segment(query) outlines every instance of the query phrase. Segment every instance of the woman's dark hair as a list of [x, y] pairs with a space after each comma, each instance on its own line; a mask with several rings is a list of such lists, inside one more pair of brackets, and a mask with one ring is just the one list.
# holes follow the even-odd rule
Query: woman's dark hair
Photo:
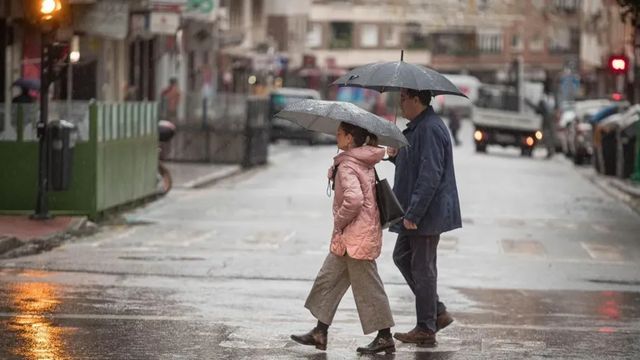
[[432, 94], [430, 90], [420, 90], [408, 89], [407, 88], [406, 93], [409, 97], [418, 97], [422, 105], [428, 106], [430, 103], [432, 98]]
[[377, 142], [378, 140], [376, 136], [370, 133], [366, 129], [344, 122], [340, 123], [340, 128], [346, 133], [352, 135], [356, 147], [360, 147], [366, 143], [368, 145], [377, 146]]

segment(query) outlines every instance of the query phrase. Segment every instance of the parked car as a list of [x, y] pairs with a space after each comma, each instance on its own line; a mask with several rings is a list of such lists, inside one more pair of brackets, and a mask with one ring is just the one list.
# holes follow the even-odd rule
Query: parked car
[[559, 110], [560, 114], [559, 119], [556, 126], [556, 149], [558, 149], [562, 152], [569, 157], [571, 156], [569, 149], [567, 135], [568, 128], [571, 123], [575, 121], [576, 113], [572, 107], [568, 106], [564, 108]]
[[271, 92], [269, 96], [270, 117], [271, 121], [270, 138], [272, 142], [280, 139], [297, 140], [304, 141], [310, 145], [324, 143], [335, 143], [335, 136], [310, 131], [294, 123], [284, 119], [274, 118], [274, 115], [280, 111], [286, 106], [297, 101], [308, 99], [321, 99], [320, 93], [316, 90], [304, 88], [279, 88]]

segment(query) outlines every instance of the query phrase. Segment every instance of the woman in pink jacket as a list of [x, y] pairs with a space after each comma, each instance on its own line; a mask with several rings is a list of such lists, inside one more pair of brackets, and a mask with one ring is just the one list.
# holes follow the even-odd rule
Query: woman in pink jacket
[[326, 350], [327, 342], [327, 330], [332, 321], [340, 301], [351, 285], [363, 331], [366, 334], [378, 331], [374, 340], [366, 346], [357, 348], [358, 353], [376, 353], [380, 352], [393, 353], [396, 347], [389, 331], [394, 324], [387, 296], [378, 272], [375, 260], [380, 254], [382, 242], [382, 232], [375, 194], [375, 182], [374, 165], [381, 161], [385, 153], [384, 148], [378, 147], [376, 138], [364, 129], [347, 123], [342, 123], [337, 132], [338, 149], [344, 150], [334, 158], [334, 164], [329, 173], [329, 177], [334, 179], [335, 193], [333, 205], [334, 225], [329, 254], [318, 274], [308, 297], [305, 306], [318, 321], [316, 327], [306, 334], [290, 336], [293, 340], [301, 344], [314, 346], [318, 349]]

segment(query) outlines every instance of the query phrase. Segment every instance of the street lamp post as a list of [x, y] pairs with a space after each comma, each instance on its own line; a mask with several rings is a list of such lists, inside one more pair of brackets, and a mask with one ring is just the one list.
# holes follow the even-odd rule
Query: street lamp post
[[32, 216], [33, 219], [46, 219], [51, 218], [48, 207], [49, 169], [50, 165], [49, 156], [49, 146], [47, 133], [48, 113], [48, 98], [49, 86], [52, 79], [51, 72], [51, 56], [52, 46], [55, 34], [56, 24], [56, 17], [60, 14], [62, 7], [60, 0], [41, 0], [36, 3], [38, 8], [34, 15], [38, 21], [41, 29], [40, 98], [40, 114], [37, 126], [37, 134], [39, 141], [38, 186], [37, 199], [36, 201], [35, 212]]

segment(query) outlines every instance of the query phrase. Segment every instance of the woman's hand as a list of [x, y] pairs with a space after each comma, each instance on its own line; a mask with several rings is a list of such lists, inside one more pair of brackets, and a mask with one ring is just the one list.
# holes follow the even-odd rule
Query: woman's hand
[[393, 147], [387, 147], [386, 149], [388, 157], [393, 157], [397, 156], [399, 150]]

